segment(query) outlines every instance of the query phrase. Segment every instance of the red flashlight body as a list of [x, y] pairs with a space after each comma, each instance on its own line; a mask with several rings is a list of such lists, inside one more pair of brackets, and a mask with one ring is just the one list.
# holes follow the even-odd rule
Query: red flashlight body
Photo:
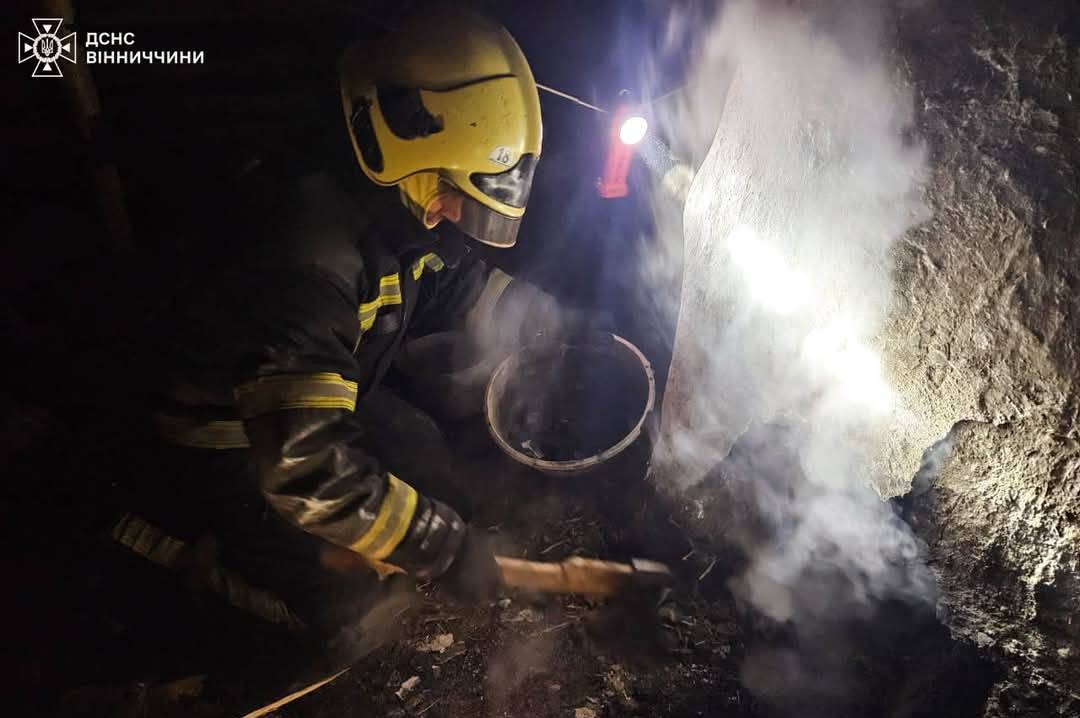
[[604, 198], [619, 198], [628, 195], [627, 179], [636, 146], [624, 143], [620, 137], [620, 129], [624, 121], [631, 115], [634, 108], [630, 105], [619, 105], [612, 113], [609, 144], [603, 175], [597, 185], [599, 195]]

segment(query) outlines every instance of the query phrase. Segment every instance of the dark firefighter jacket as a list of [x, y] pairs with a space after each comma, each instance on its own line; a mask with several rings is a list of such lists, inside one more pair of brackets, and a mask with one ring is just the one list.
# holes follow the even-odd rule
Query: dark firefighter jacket
[[[463, 238], [444, 238], [423, 229], [404, 208], [395, 204], [377, 212], [360, 211], [324, 176], [311, 176], [290, 187], [264, 188], [240, 220], [222, 218], [221, 227], [238, 227], [215, 233], [213, 259], [193, 274], [171, 335], [164, 403], [153, 416], [158, 433], [170, 442], [202, 451], [249, 450], [262, 493], [279, 513], [301, 529], [374, 560], [387, 560], [421, 575], [437, 570], [429, 564], [445, 534], [436, 506], [354, 444], [356, 429], [345, 419], [386, 373], [408, 329], [491, 325], [494, 311], [510, 284], [510, 276], [487, 267], [470, 252]], [[551, 298], [536, 291], [542, 302]]]

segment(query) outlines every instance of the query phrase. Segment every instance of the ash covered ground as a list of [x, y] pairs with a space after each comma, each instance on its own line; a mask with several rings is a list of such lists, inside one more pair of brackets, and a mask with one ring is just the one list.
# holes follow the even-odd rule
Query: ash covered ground
[[683, 530], [679, 511], [668, 511], [644, 482], [639, 450], [638, 463], [628, 460], [615, 472], [603, 472], [568, 482], [546, 478], [489, 456], [477, 473], [500, 499], [479, 508], [474, 520], [492, 527], [496, 543], [507, 554], [550, 561], [573, 555], [613, 558], [646, 555], [670, 562], [678, 577], [672, 600], [660, 613], [575, 599], [548, 599], [515, 594], [489, 607], [466, 611], [421, 588], [425, 600], [402, 617], [404, 633], [397, 644], [374, 653], [345, 676], [282, 715], [317, 716], [364, 714], [407, 716], [759, 716], [979, 716], [998, 671], [972, 648], [954, 642], [932, 613], [903, 603], [882, 603], [861, 616], [825, 627], [817, 634], [797, 636], [791, 626], [771, 620], [734, 600], [726, 583], [743, 569], [745, 557], [725, 535], [735, 526], [755, 521], [754, 510], [721, 486], [741, 470], [737, 462], [722, 465], [690, 503], [708, 502], [723, 527], [711, 539]]

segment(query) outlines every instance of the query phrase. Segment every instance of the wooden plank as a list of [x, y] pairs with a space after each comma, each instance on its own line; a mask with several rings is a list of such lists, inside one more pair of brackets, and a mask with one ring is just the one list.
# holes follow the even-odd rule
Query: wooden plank
[[317, 690], [333, 681], [350, 670], [351, 666], [340, 670], [326, 677], [320, 679], [286, 695], [268, 704], [246, 714], [241, 718], [261, 718], [304, 696]]

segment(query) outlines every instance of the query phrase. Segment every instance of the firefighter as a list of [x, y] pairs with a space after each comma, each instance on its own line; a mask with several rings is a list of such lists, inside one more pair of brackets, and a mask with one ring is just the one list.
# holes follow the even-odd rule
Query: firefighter
[[346, 129], [359, 166], [370, 181], [397, 193], [393, 206], [359, 203], [323, 175], [310, 175], [290, 184], [252, 172], [253, 199], [218, 217], [212, 258], [201, 266], [177, 316], [163, 327], [170, 343], [154, 425], [166, 444], [168, 487], [148, 515], [126, 514], [112, 532], [118, 541], [153, 558], [167, 536], [186, 547], [207, 531], [218, 537], [223, 562], [240, 568], [254, 584], [278, 590], [291, 603], [315, 602], [308, 575], [331, 546], [374, 564], [393, 564], [419, 579], [436, 581], [468, 600], [491, 597], [499, 584], [496, 563], [484, 537], [450, 506], [417, 487], [436, 485], [446, 462], [434, 443], [410, 447], [409, 429], [430, 424], [380, 386], [404, 340], [420, 330], [467, 328], [484, 346], [503, 345], [555, 330], [551, 297], [486, 265], [475, 256], [470, 241], [503, 248], [514, 245], [541, 149], [541, 118], [537, 87], [522, 51], [503, 27], [467, 12], [447, 10], [348, 49], [340, 63], [340, 91]]

